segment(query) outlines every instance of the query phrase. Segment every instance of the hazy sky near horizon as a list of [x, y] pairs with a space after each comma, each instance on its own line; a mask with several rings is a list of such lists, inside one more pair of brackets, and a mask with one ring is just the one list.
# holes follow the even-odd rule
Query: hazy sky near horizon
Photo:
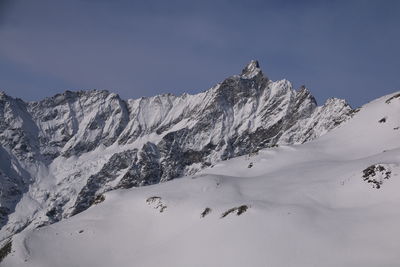
[[321, 104], [329, 97], [346, 98], [354, 107], [380, 96], [400, 89], [400, 1], [382, 0], [313, 1], [309, 0], [274, 1], [244, 0], [185, 1], [167, 0], [138, 1], [132, 0], [0, 0], [0, 89], [10, 95], [27, 100], [35, 100], [68, 90], [87, 89], [106, 89], [118, 93], [124, 98], [134, 98], [164, 93], [195, 93], [203, 91], [231, 75], [240, 73], [242, 68], [252, 59], [257, 59], [266, 75], [273, 80], [285, 78], [292, 82], [295, 88], [305, 84]]

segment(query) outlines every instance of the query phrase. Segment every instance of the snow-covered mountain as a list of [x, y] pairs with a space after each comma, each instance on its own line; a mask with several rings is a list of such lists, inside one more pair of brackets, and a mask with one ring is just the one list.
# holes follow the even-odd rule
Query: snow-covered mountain
[[7, 267], [120, 266], [172, 266], [176, 267], [199, 266], [286, 266], [306, 267], [313, 266], [399, 266], [400, 262], [400, 193], [400, 92], [380, 98], [360, 108], [353, 117], [323, 136], [313, 141], [296, 145], [283, 145], [267, 148], [232, 159], [215, 163], [195, 174], [161, 184], [137, 188], [115, 190], [104, 194], [96, 200], [96, 204], [80, 214], [54, 224], [36, 229], [26, 229], [7, 243], [3, 251], [9, 252], [2, 264]]
[[28, 227], [30, 229], [53, 223], [83, 211], [101, 199], [103, 193], [111, 190], [149, 185], [196, 173], [204, 168], [213, 166], [222, 160], [253, 153], [265, 148], [288, 144], [301, 144], [323, 135], [351, 117], [355, 113], [344, 100], [330, 99], [322, 106], [317, 106], [315, 99], [304, 86], [295, 91], [287, 80], [271, 81], [261, 71], [258, 62], [252, 61], [244, 69], [241, 74], [230, 77], [207, 91], [194, 95], [185, 94], [178, 96], [169, 94], [124, 101], [116, 94], [98, 90], [73, 92], [69, 91], [37, 102], [25, 102], [0, 93], [0, 241]]

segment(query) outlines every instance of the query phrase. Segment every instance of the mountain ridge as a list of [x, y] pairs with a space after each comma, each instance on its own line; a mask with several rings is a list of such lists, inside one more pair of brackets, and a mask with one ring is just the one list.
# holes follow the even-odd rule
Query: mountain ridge
[[317, 106], [316, 100], [305, 86], [295, 91], [288, 80], [270, 81], [262, 72], [257, 61], [251, 61], [243, 70], [241, 75], [231, 76], [208, 90], [194, 95], [184, 94], [177, 96], [168, 94], [136, 99], [123, 100], [117, 94], [102, 90], [80, 91], [75, 92], [69, 91], [38, 101], [25, 102], [2, 94], [0, 100], [0, 136], [1, 156], [8, 159], [9, 164], [2, 167], [0, 182], [3, 186], [1, 199], [3, 226], [0, 231], [0, 237], [7, 237], [29, 225], [33, 227], [49, 224], [78, 213], [90, 207], [98, 196], [113, 189], [154, 184], [197, 172], [222, 160], [255, 152], [261, 149], [283, 144], [300, 144], [314, 139], [326, 133], [351, 117], [354, 111], [344, 100], [330, 99], [322, 106]]
[[[7, 256], [0, 265], [20, 267], [69, 266], [175, 266], [308, 266], [377, 266], [397, 266], [400, 261], [399, 251], [400, 231], [399, 224], [400, 148], [399, 144], [400, 124], [400, 94], [397, 92], [377, 99], [361, 107], [351, 118], [323, 136], [309, 142], [295, 145], [281, 145], [216, 163], [194, 174], [156, 185], [106, 192], [95, 199], [93, 206], [81, 213], [51, 225], [33, 229], [27, 228], [5, 243], [2, 250]], [[103, 176], [97, 179], [107, 178], [114, 164], [126, 164], [113, 154], [113, 159], [103, 170]], [[132, 160], [136, 152], [125, 151], [125, 161]], [[154, 151], [155, 147], [151, 146], [148, 153]]]

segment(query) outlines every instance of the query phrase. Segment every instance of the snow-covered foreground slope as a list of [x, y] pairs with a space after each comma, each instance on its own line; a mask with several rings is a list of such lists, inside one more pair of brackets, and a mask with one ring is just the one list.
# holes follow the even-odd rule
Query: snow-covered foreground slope
[[0, 265], [9, 267], [20, 266], [43, 267], [80, 266], [253, 266], [400, 266], [400, 175], [400, 96], [390, 95], [367, 104], [350, 120], [316, 141], [297, 146], [283, 146], [262, 150], [257, 154], [247, 155], [222, 162], [195, 175], [156, 185], [132, 189], [116, 190], [105, 194], [105, 200], [81, 213], [58, 223], [33, 230], [26, 230], [14, 236], [12, 242], [12, 251]]

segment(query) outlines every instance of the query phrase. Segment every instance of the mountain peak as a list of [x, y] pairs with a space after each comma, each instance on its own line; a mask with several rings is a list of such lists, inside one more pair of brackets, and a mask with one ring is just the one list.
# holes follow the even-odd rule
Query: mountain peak
[[256, 76], [260, 73], [261, 73], [261, 68], [260, 70], [259, 62], [256, 60], [251, 60], [242, 71], [241, 77], [245, 79], [250, 79]]

